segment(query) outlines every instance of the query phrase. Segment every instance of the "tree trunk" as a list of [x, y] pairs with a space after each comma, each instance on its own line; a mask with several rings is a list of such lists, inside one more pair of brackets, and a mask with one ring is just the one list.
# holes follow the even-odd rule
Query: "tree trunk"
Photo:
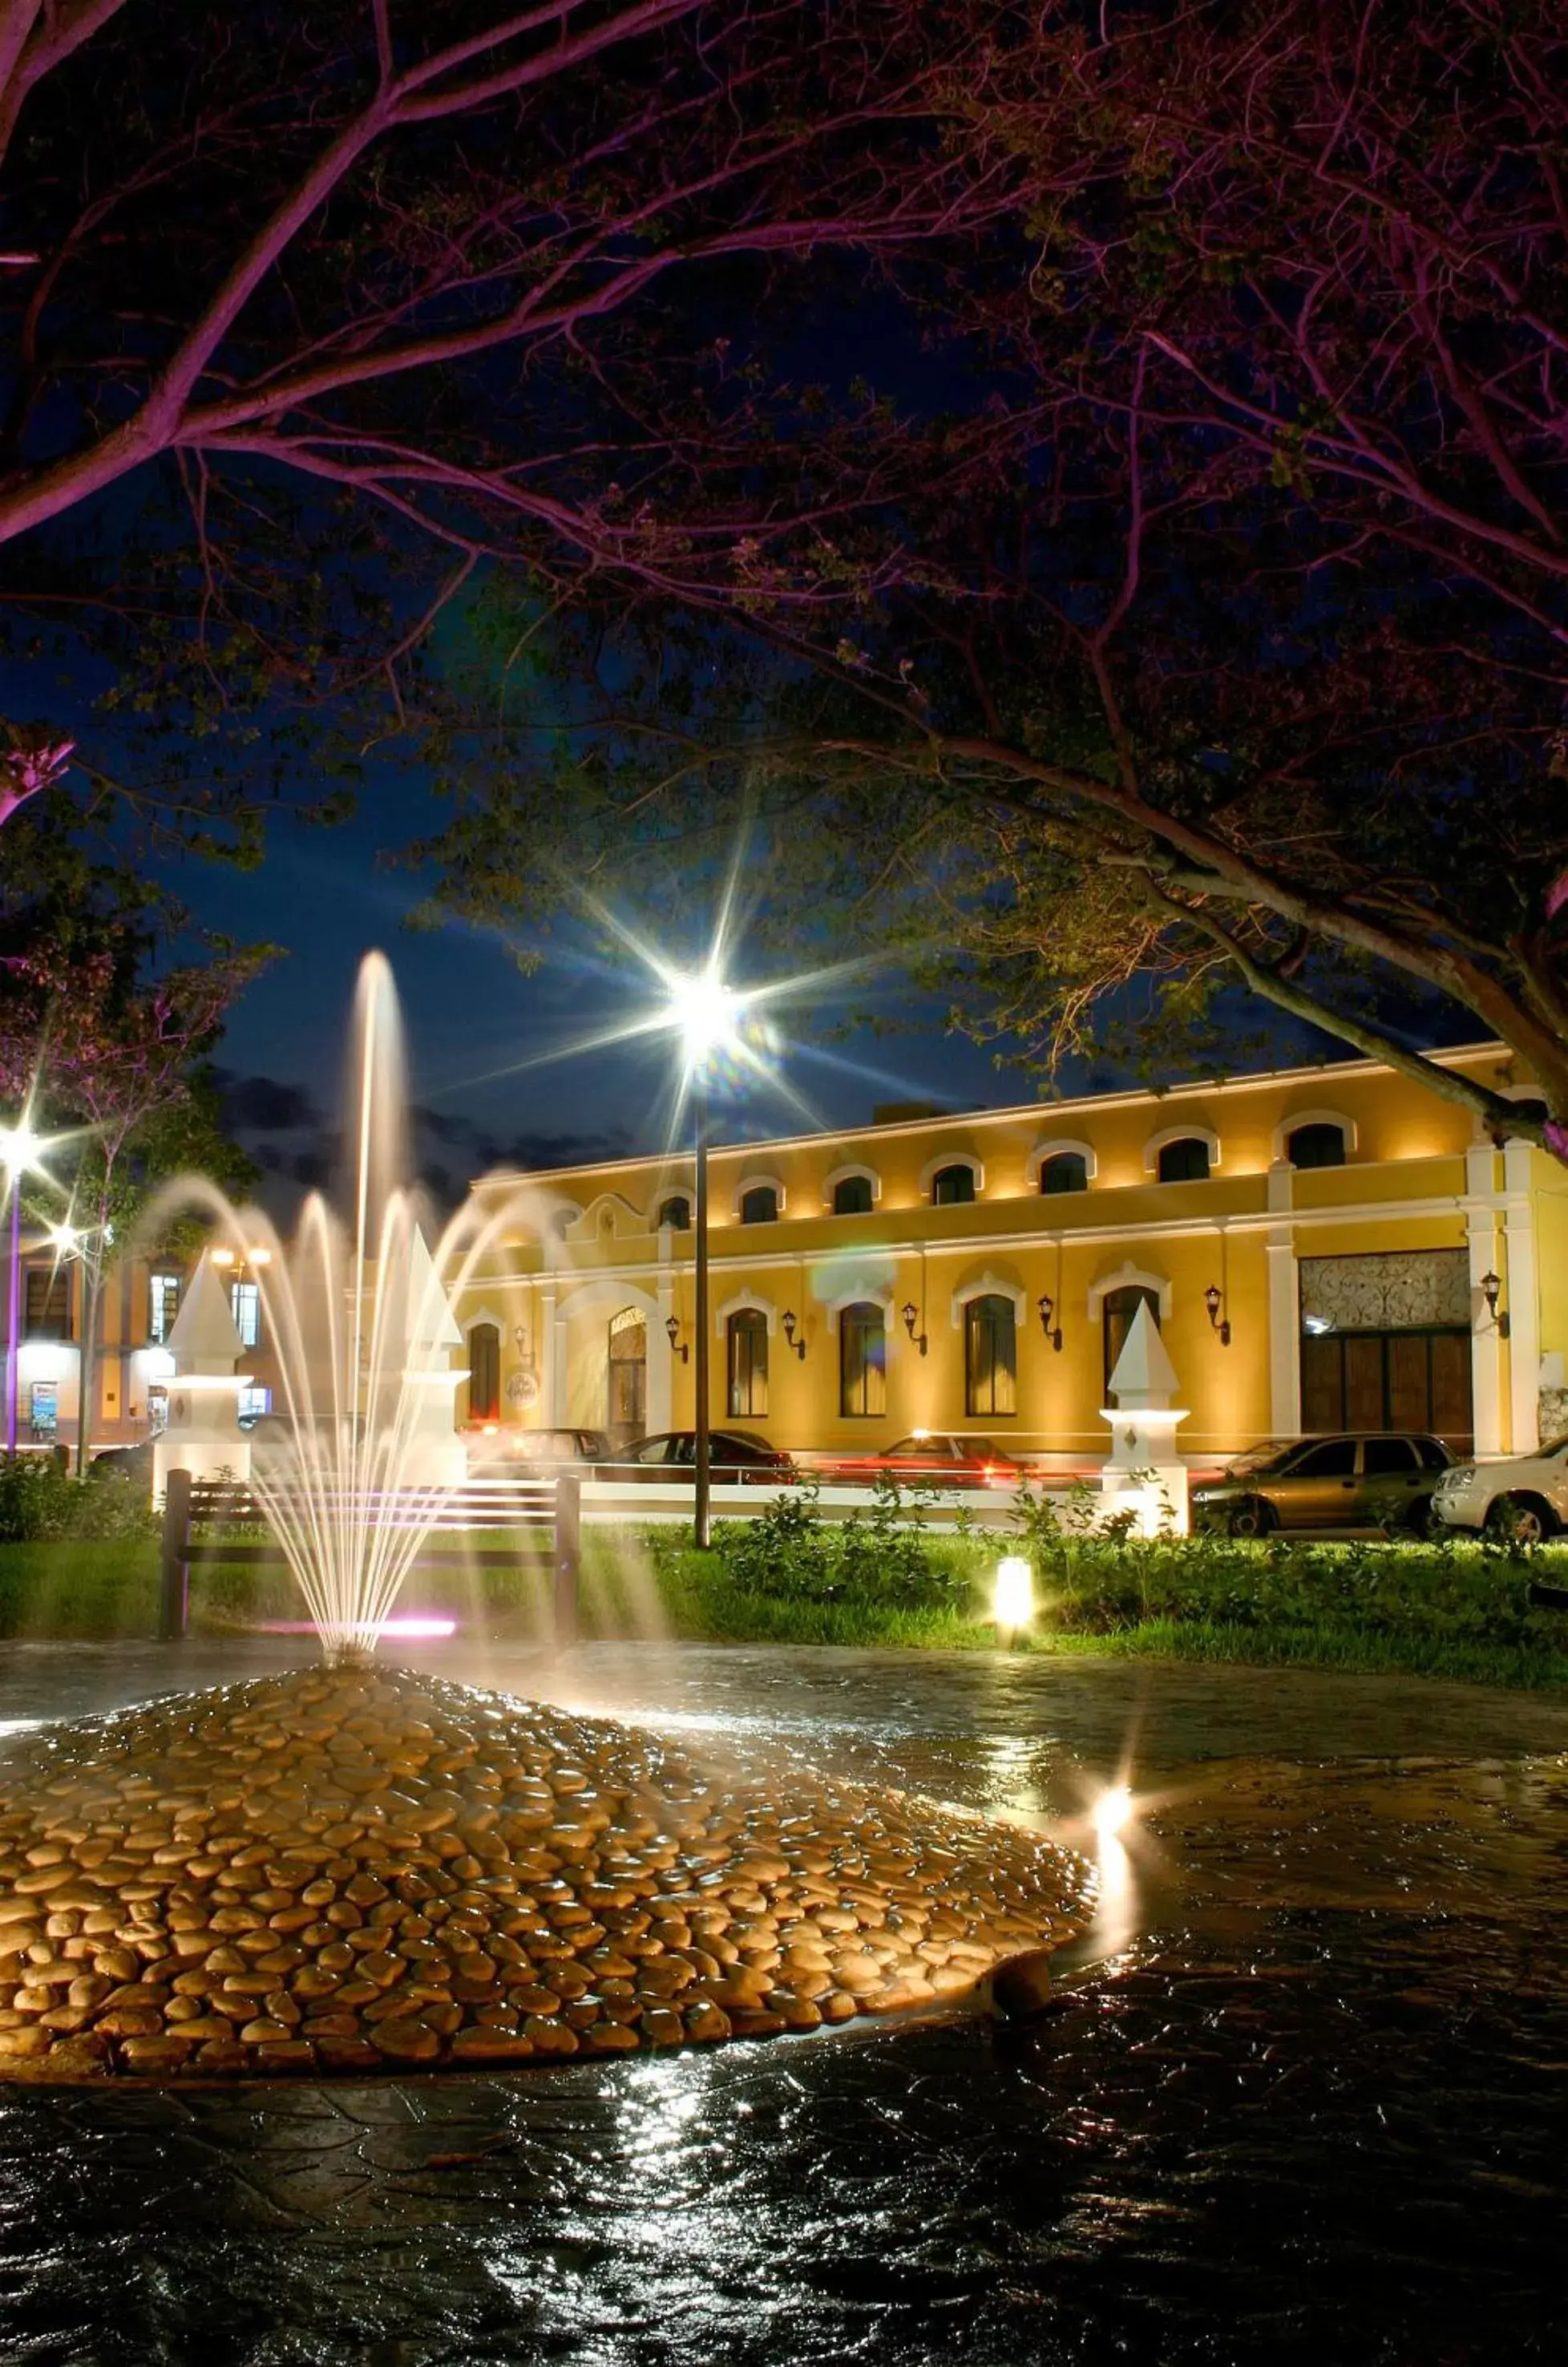
[[75, 1470], [78, 1479], [85, 1476], [87, 1467], [87, 1448], [94, 1410], [97, 1359], [97, 1331], [101, 1281], [96, 1262], [84, 1262], [83, 1319], [79, 1365], [77, 1440], [75, 1449]]

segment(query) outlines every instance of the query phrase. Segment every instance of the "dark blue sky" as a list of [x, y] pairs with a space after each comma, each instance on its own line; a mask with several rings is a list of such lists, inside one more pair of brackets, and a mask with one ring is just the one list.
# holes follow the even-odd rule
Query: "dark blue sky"
[[[231, 1099], [246, 1146], [289, 1168], [319, 1157], [322, 1129], [336, 1116], [345, 1023], [359, 958], [376, 946], [392, 960], [403, 1005], [413, 1100], [425, 1113], [421, 1156], [456, 1188], [499, 1158], [544, 1164], [656, 1148], [669, 1125], [670, 1060], [655, 1038], [615, 1049], [569, 1050], [615, 1026], [649, 998], [649, 981], [633, 957], [607, 963], [587, 924], [568, 918], [546, 943], [543, 966], [525, 976], [496, 937], [461, 923], [413, 930], [408, 918], [431, 883], [384, 857], [436, 826], [441, 810], [403, 774], [366, 793], [355, 819], [336, 829], [306, 828], [286, 815], [275, 825], [265, 864], [251, 874], [186, 858], [165, 872], [198, 923], [246, 940], [272, 938], [288, 949], [237, 1004], [219, 1058], [237, 1082]], [[1032, 1086], [1021, 1070], [998, 1070], [988, 1052], [946, 1032], [941, 1012], [892, 978], [853, 986], [853, 1004], [913, 1026], [861, 1030], [842, 1043], [800, 1040], [843, 1015], [842, 1004], [808, 998], [780, 1020], [784, 1081], [809, 1105], [809, 1118], [783, 1093], [751, 1086], [717, 1112], [717, 1130], [729, 1137], [866, 1122], [876, 1104], [921, 1098], [963, 1106], [1030, 1098]], [[680, 934], [688, 944], [705, 941], [709, 915], [682, 914]], [[740, 943], [732, 969], [739, 984], [760, 982]]]

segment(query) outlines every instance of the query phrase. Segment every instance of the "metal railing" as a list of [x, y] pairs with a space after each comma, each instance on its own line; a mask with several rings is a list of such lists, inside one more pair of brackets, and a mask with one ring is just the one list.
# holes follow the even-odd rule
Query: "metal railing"
[[[576, 1642], [580, 1632], [581, 1505], [580, 1475], [573, 1471], [552, 1479], [468, 1480], [443, 1492], [434, 1511], [427, 1491], [378, 1491], [374, 1498], [344, 1491], [325, 1499], [313, 1491], [312, 1501], [329, 1512], [373, 1513], [378, 1523], [418, 1527], [427, 1533], [416, 1557], [417, 1568], [513, 1569], [522, 1561], [550, 1560], [553, 1572], [553, 1625], [558, 1648]], [[188, 1471], [169, 1472], [163, 1510], [159, 1637], [177, 1640], [188, 1634], [191, 1572], [203, 1567], [287, 1567], [288, 1557], [275, 1536], [238, 1537], [221, 1532], [266, 1525], [265, 1510], [249, 1489], [232, 1484], [196, 1481]], [[506, 1532], [505, 1545], [456, 1542], [485, 1533]]]

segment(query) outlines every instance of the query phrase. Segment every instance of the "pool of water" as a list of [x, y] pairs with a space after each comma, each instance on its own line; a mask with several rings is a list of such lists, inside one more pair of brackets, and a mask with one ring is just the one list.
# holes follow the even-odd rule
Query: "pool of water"
[[[788, 1776], [802, 1761], [1035, 1820], [1081, 1840], [1097, 1790], [1125, 1775], [1141, 1810], [1124, 1842], [1103, 1846], [1103, 1908], [1039, 2022], [926, 2022], [501, 2078], [160, 2092], [0, 2089], [0, 2355], [8, 2362], [243, 2361], [246, 2367], [470, 2367], [533, 2360], [659, 2367], [746, 2362], [1258, 2362], [1446, 2367], [1562, 2359], [1568, 2336], [1568, 1704], [1416, 1682], [1023, 1658], [594, 1647], [555, 1662], [434, 1648], [420, 1664], [720, 1740]], [[0, 1724], [83, 1711], [285, 1664], [291, 1648], [12, 1648], [0, 1672]]]

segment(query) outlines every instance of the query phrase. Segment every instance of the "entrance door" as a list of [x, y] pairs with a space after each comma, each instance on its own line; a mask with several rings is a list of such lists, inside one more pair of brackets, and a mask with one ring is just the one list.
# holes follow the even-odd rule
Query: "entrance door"
[[610, 1320], [608, 1342], [608, 1427], [620, 1439], [640, 1435], [646, 1428], [647, 1376], [647, 1334], [645, 1319], [639, 1310], [627, 1308]]
[[1472, 1435], [1470, 1339], [1468, 1331], [1448, 1329], [1305, 1333], [1301, 1343], [1303, 1427], [1308, 1433], [1401, 1430], [1434, 1433], [1454, 1446], [1467, 1446]]

